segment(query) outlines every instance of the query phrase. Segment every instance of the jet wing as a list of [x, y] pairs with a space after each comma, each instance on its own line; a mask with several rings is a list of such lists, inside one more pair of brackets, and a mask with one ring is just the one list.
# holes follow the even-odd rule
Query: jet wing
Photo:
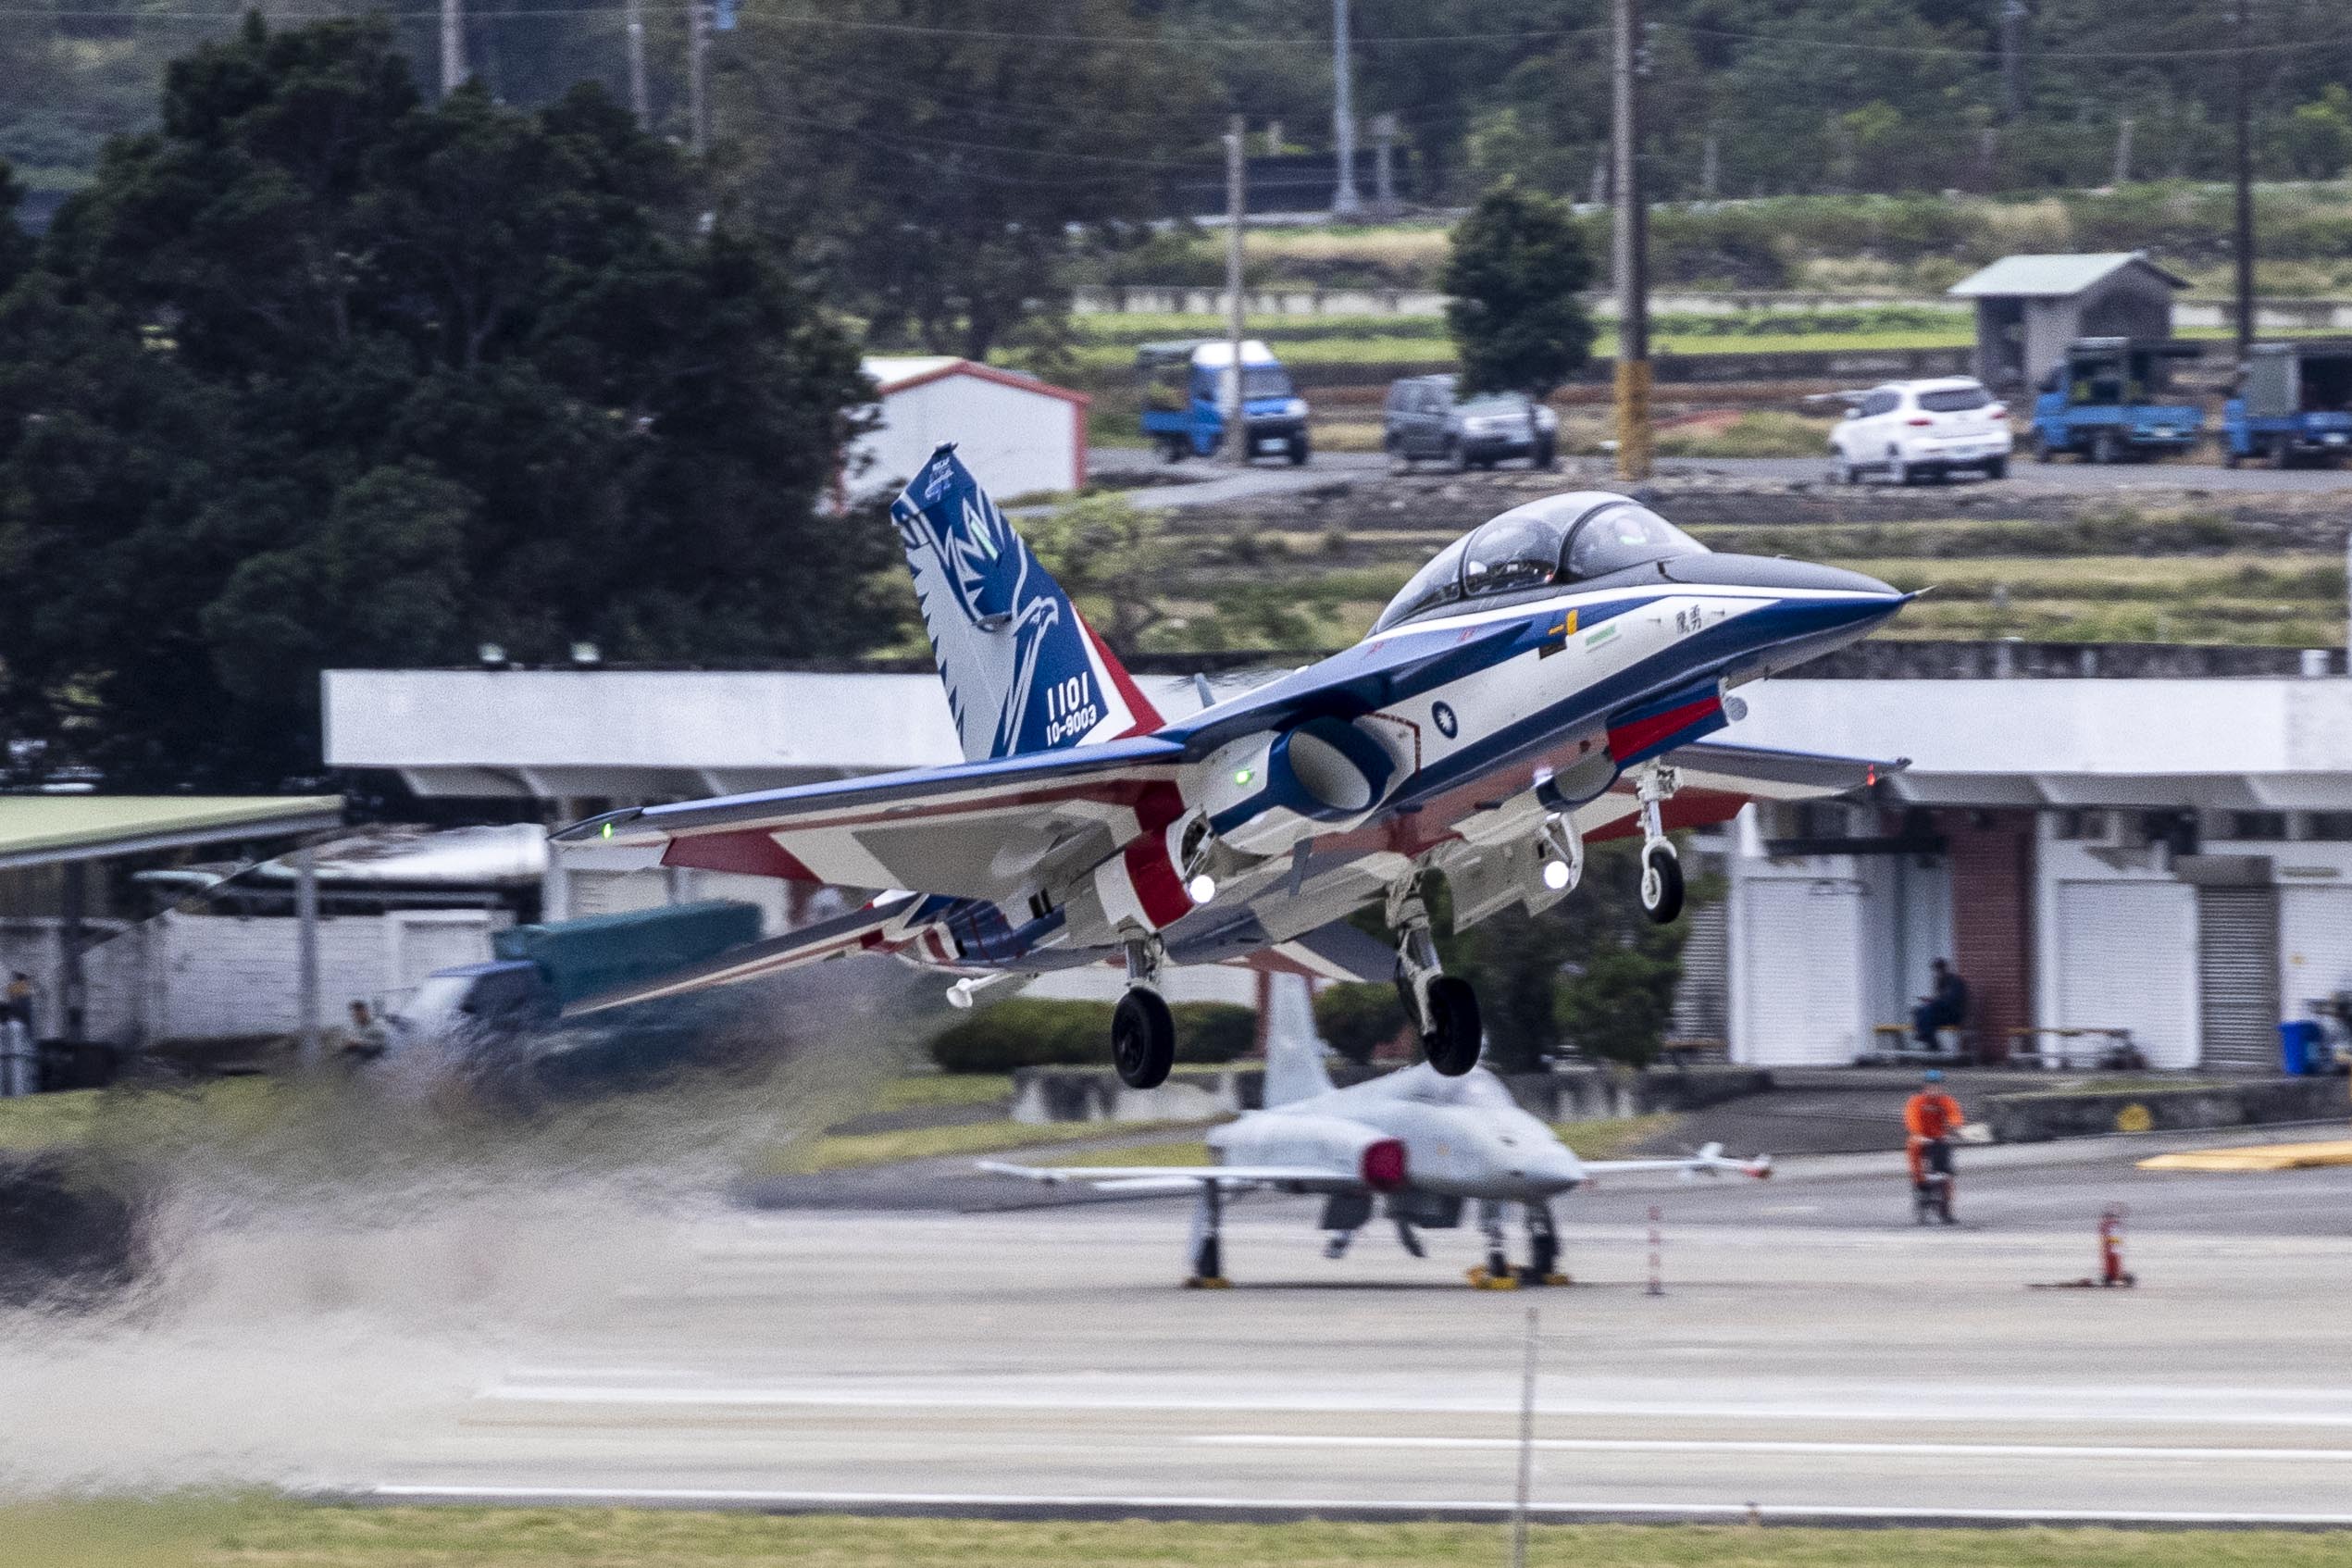
[[1699, 740], [1674, 750], [1669, 756], [1686, 788], [1711, 789], [1744, 794], [1752, 799], [1792, 800], [1832, 796], [1864, 789], [1909, 767], [1909, 759], [1877, 760]]
[[1724, 1156], [1721, 1143], [1709, 1143], [1694, 1154], [1682, 1157], [1602, 1161], [1579, 1161], [1587, 1175], [1613, 1175], [1652, 1173], [1719, 1176], [1729, 1172], [1761, 1179], [1770, 1177], [1773, 1160], [1767, 1155], [1745, 1161]]
[[591, 994], [567, 1004], [562, 1014], [568, 1018], [715, 986], [733, 984], [890, 944], [891, 927], [924, 903], [922, 895], [902, 891], [881, 899], [863, 909], [813, 924], [780, 937], [738, 946], [702, 963], [642, 982]]
[[1226, 1187], [1250, 1187], [1289, 1183], [1355, 1184], [1361, 1179], [1355, 1171], [1300, 1165], [1114, 1166], [1039, 1167], [992, 1161], [979, 1161], [977, 1167], [991, 1174], [1015, 1176], [1047, 1185], [1083, 1184], [1104, 1191], [1186, 1190], [1207, 1183]]
[[902, 890], [1002, 901], [1034, 887], [1039, 867], [1057, 856], [1107, 855], [1135, 832], [1139, 808], [1170, 785], [1185, 748], [1172, 741], [1144, 737], [1070, 749], [605, 814], [556, 832], [554, 842], [661, 848], [664, 864], [856, 888]]

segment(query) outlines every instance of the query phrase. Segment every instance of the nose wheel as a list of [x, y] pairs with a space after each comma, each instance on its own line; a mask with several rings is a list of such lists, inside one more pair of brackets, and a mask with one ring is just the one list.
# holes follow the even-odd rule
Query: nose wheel
[[1673, 768], [1653, 762], [1642, 765], [1636, 772], [1636, 787], [1644, 841], [1639, 895], [1644, 911], [1654, 924], [1669, 924], [1682, 913], [1685, 901], [1685, 883], [1676, 851], [1662, 826], [1662, 805], [1677, 790], [1679, 779]]
[[1684, 907], [1685, 883], [1677, 854], [1669, 841], [1661, 841], [1644, 850], [1639, 901], [1650, 920], [1658, 924], [1669, 924], [1678, 916]]

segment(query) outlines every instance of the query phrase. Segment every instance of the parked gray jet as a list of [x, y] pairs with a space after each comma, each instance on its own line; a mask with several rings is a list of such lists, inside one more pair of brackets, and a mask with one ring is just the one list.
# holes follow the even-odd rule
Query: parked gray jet
[[[1550, 1201], [1598, 1176], [1641, 1172], [1769, 1176], [1770, 1159], [1733, 1160], [1713, 1143], [1687, 1157], [1583, 1161], [1545, 1123], [1520, 1107], [1498, 1076], [1483, 1066], [1452, 1077], [1424, 1063], [1341, 1089], [1330, 1079], [1308, 1014], [1304, 980], [1278, 977], [1262, 1109], [1209, 1130], [1206, 1166], [1041, 1167], [984, 1160], [981, 1169], [1049, 1184], [1080, 1183], [1107, 1193], [1198, 1192], [1188, 1285], [1223, 1286], [1221, 1220], [1226, 1194], [1263, 1189], [1326, 1197], [1320, 1226], [1332, 1233], [1325, 1255], [1338, 1259], [1380, 1202], [1407, 1251], [1425, 1257], [1417, 1229], [1457, 1227], [1466, 1201], [1475, 1201], [1487, 1255], [1471, 1280], [1487, 1286], [1564, 1283]], [[1505, 1223], [1509, 1204], [1524, 1213], [1529, 1252], [1525, 1267], [1514, 1271], [1508, 1260]]]

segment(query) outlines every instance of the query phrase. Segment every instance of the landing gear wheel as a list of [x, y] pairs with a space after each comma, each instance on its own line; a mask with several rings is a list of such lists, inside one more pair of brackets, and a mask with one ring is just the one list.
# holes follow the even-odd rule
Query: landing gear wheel
[[1166, 1080], [1172, 1068], [1175, 1052], [1174, 1025], [1168, 1005], [1156, 992], [1139, 987], [1128, 989], [1114, 1010], [1112, 1031], [1114, 1065], [1124, 1085], [1138, 1089], [1156, 1088]]
[[1675, 920], [1684, 907], [1685, 883], [1678, 858], [1671, 848], [1661, 843], [1644, 851], [1639, 899], [1650, 921], [1662, 926]]
[[1459, 977], [1442, 976], [1430, 981], [1427, 989], [1427, 1019], [1422, 1040], [1428, 1062], [1441, 1076], [1460, 1076], [1469, 1072], [1478, 1060], [1482, 1039], [1482, 1027], [1478, 1002], [1471, 986]]

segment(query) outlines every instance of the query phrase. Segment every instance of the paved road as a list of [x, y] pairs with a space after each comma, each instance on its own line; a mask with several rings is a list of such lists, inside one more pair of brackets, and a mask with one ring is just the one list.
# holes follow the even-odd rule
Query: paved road
[[[2126, 493], [2138, 490], [2292, 492], [2308, 493], [2352, 490], [2352, 470], [2240, 468], [2172, 463], [2104, 467], [2064, 461], [2043, 466], [2028, 461], [2014, 465], [2004, 481], [1954, 480], [1954, 488], [2048, 493]], [[1293, 492], [1342, 478], [1353, 482], [1377, 482], [1388, 474], [1388, 460], [1380, 454], [1319, 453], [1304, 469], [1261, 462], [1237, 474], [1211, 464], [1179, 466], [1174, 472], [1202, 477], [1200, 482], [1153, 487], [1144, 497], [1155, 507], [1181, 507], [1219, 504], [1251, 496]], [[1819, 482], [1825, 479], [1825, 462], [1809, 458], [1756, 458], [1752, 459], [1661, 459], [1658, 469], [1666, 475], [1716, 474], [1734, 479], [1773, 482]], [[1168, 466], [1144, 449], [1100, 448], [1089, 451], [1089, 467], [1098, 476], [1141, 469], [1166, 473]], [[1601, 472], [1599, 459], [1567, 460], [1562, 473], [1563, 486]]]
[[[1911, 1226], [1887, 1156], [1826, 1157], [1762, 1185], [1625, 1181], [1579, 1197], [1567, 1214], [1575, 1288], [1537, 1297], [1472, 1292], [1460, 1282], [1475, 1238], [1440, 1232], [1425, 1263], [1369, 1232], [1345, 1261], [1318, 1256], [1306, 1201], [1245, 1204], [1229, 1229], [1234, 1291], [1176, 1290], [1187, 1211], [1164, 1201], [997, 1213], [660, 1213], [596, 1194], [514, 1196], [392, 1226], [257, 1222], [199, 1232], [171, 1250], [171, 1282], [129, 1318], [75, 1328], [18, 1323], [0, 1340], [0, 1485], [248, 1480], [424, 1496], [884, 1507], [1256, 1505], [1487, 1511], [1510, 1497], [1523, 1308], [1543, 1310], [1536, 1497], [1559, 1512], [2000, 1515], [2315, 1517], [2352, 1514], [2352, 1349], [2340, 1322], [2352, 1231], [2352, 1171], [2158, 1177], [2131, 1166], [2166, 1139], [1970, 1152], [1957, 1231]], [[2028, 1289], [2089, 1271], [2097, 1206], [2129, 1201], [2137, 1291]], [[1650, 1204], [1664, 1207], [1664, 1295], [1644, 1293]]]

